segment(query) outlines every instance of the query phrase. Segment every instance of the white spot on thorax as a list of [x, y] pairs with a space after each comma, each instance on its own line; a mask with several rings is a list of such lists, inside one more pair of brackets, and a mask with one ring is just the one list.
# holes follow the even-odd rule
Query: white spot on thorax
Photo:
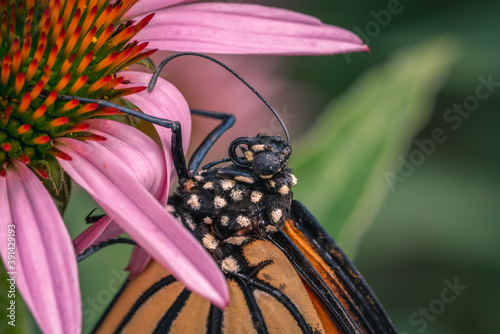
[[227, 226], [229, 219], [229, 217], [227, 216], [222, 216], [220, 220], [220, 221], [223, 226]]
[[209, 181], [210, 182], [207, 182], [204, 184], [202, 188], [205, 189], [212, 189], [214, 188], [213, 183]]
[[237, 217], [236, 221], [240, 226], [245, 227], [246, 227], [251, 224], [251, 222], [249, 218], [241, 215]]
[[222, 208], [227, 205], [227, 203], [225, 199], [220, 196], [215, 196], [214, 201], [214, 205], [216, 209]]
[[202, 242], [205, 248], [211, 250], [212, 250], [216, 249], [218, 245], [218, 241], [214, 238], [214, 236], [208, 233], [202, 238]]
[[280, 194], [284, 196], [288, 194], [290, 190], [289, 186], [283, 185], [278, 191]]
[[274, 223], [278, 223], [280, 220], [282, 216], [282, 210], [280, 209], [274, 209], [271, 213], [271, 217]]
[[252, 191], [251, 196], [251, 202], [254, 203], [258, 203], [262, 197], [263, 195], [264, 194], [258, 191]]
[[212, 224], [212, 220], [211, 218], [207, 216], [207, 218], [206, 216], [203, 220], [204, 223], [208, 225]]
[[197, 210], [200, 208], [200, 205], [198, 196], [194, 194], [192, 194], [187, 202], [187, 203], [192, 209]]
[[225, 179], [221, 181], [221, 185], [222, 189], [226, 191], [229, 190], [235, 186], [236, 182], [233, 180], [232, 180]]
[[231, 197], [234, 201], [238, 201], [242, 200], [243, 196], [243, 194], [242, 190], [234, 189], [231, 192]]

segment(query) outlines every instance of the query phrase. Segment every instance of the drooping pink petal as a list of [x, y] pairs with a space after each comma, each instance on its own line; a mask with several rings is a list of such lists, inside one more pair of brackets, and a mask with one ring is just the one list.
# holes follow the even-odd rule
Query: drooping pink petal
[[216, 305], [222, 308], [227, 305], [229, 298], [228, 290], [224, 276], [215, 262], [196, 239], [171, 215], [164, 208], [144, 187], [131, 172], [122, 165], [117, 157], [97, 142], [81, 142], [77, 140], [66, 138], [57, 139], [56, 146], [71, 157], [71, 161], [58, 159], [62, 166], [69, 175], [93, 197], [96, 201], [133, 239], [159, 262], [172, 272], [175, 277], [181, 281], [191, 290], [208, 299]]
[[149, 48], [172, 51], [186, 51], [208, 53], [235, 54], [264, 54], [309, 55], [332, 54], [363, 51], [369, 51], [357, 35], [341, 28], [324, 24], [318, 19], [302, 14], [287, 10], [248, 4], [210, 3], [198, 3], [171, 7], [158, 11], [148, 26], [136, 35], [137, 40], [149, 42]]
[[[191, 117], [188, 105], [181, 93], [171, 84], [160, 77], [153, 91], [150, 93], [146, 90], [139, 93], [127, 96], [124, 98], [139, 107], [145, 114], [174, 121], [179, 121], [182, 128], [183, 149], [186, 153], [191, 134]], [[170, 178], [167, 178], [161, 196], [157, 197], [162, 204], [166, 204], [168, 195], [169, 183], [176, 176], [173, 161], [171, 149], [171, 139], [172, 133], [170, 129], [155, 125], [155, 128], [159, 135], [163, 147], [167, 168]], [[151, 78], [151, 74], [130, 71], [132, 72], [121, 72], [118, 74], [127, 80], [134, 86], [147, 86]], [[126, 84], [119, 87], [126, 87]]]
[[197, 0], [139, 0], [124, 16], [125, 19], [129, 19], [133, 17], [141, 15], [148, 14], [152, 12], [156, 12], [159, 9], [179, 4], [193, 2]]
[[[79, 333], [81, 329], [81, 301], [75, 254], [70, 237], [62, 219], [51, 197], [39, 180], [27, 166], [15, 160], [7, 168], [7, 177], [0, 177], [0, 243], [1, 256], [8, 271], [15, 271], [16, 284], [42, 331], [46, 333]], [[15, 247], [14, 252], [15, 260], [15, 268], [11, 269], [8, 257], [10, 245], [8, 241], [7, 227], [15, 223]]]
[[[88, 132], [108, 138], [99, 144], [112, 152], [119, 158], [123, 165], [128, 166], [141, 184], [153, 194], [157, 198], [163, 196], [166, 178], [165, 161], [162, 150], [152, 140], [152, 139], [140, 131], [136, 130], [125, 124], [115, 121], [98, 119], [84, 121], [90, 125]], [[114, 223], [110, 224], [111, 220], [109, 216], [105, 216], [88, 228], [75, 238], [74, 243], [76, 253], [79, 254], [84, 250], [92, 245], [115, 237], [123, 233], [122, 229]]]
[[110, 229], [109, 227], [112, 220], [108, 215], [106, 215], [90, 226], [74, 239], [73, 242], [76, 254], [80, 254], [87, 248], [98, 242], [103, 241], [114, 238], [123, 233], [122, 229], [119, 234], [115, 229]]

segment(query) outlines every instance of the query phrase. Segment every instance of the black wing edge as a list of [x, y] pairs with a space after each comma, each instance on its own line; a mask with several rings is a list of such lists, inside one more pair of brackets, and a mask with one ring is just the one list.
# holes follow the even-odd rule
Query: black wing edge
[[396, 329], [379, 301], [363, 277], [345, 254], [332, 238], [303, 204], [293, 199], [291, 207], [291, 212], [292, 218], [297, 227], [309, 240], [318, 253], [323, 259], [335, 272], [344, 283], [344, 287], [348, 292], [355, 306], [353, 309], [359, 309], [360, 313], [359, 316], [374, 333], [397, 333]]
[[325, 282], [316, 270], [303, 254], [283, 231], [279, 231], [274, 233], [267, 235], [267, 239], [270, 241], [283, 252], [299, 275], [304, 279], [320, 301], [321, 301], [331, 318], [335, 320], [335, 324], [343, 334], [362, 334], [360, 329], [339, 300], [333, 293]]

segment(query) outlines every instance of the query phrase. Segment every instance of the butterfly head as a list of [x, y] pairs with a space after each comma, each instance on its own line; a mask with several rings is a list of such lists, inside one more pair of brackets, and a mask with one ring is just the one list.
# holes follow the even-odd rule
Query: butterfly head
[[[259, 134], [255, 137], [242, 137], [238, 138], [232, 142], [229, 148], [229, 156], [234, 164], [239, 167], [247, 169], [257, 176], [263, 179], [269, 179], [282, 170], [287, 164], [292, 151], [290, 146], [284, 139], [279, 136], [268, 136]], [[244, 155], [239, 157], [236, 152], [238, 148]]]

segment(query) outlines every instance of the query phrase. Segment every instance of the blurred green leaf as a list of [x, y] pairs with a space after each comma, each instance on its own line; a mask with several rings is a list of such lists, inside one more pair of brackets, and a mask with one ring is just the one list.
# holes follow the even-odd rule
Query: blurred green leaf
[[296, 145], [292, 165], [299, 181], [294, 191], [296, 198], [303, 202], [336, 238], [349, 255], [353, 256], [362, 235], [366, 231], [383, 201], [389, 187], [384, 174], [388, 171], [393, 171], [399, 162], [397, 158], [408, 149], [410, 142], [419, 129], [425, 124], [430, 116], [437, 92], [447, 75], [458, 54], [458, 46], [454, 39], [447, 37], [433, 39], [397, 53], [386, 64], [371, 69], [361, 76], [346, 93], [330, 104], [310, 132]]

